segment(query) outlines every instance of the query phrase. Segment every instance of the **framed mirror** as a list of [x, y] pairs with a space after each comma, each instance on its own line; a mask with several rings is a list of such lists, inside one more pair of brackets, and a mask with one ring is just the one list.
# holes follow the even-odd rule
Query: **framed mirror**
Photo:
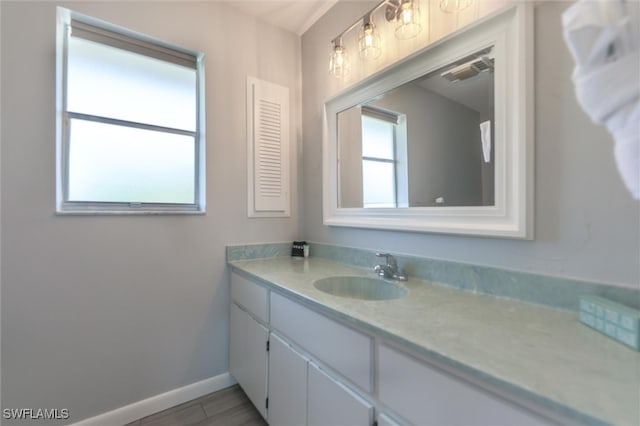
[[340, 93], [325, 103], [326, 125], [323, 152], [323, 215], [325, 225], [531, 239], [533, 232], [533, 139], [532, 12], [530, 4], [519, 4], [496, 13], [427, 47], [408, 58], [387, 68]]

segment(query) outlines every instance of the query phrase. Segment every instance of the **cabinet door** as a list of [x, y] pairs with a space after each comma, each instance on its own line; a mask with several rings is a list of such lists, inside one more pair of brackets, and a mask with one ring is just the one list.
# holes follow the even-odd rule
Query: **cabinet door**
[[261, 415], [266, 418], [267, 367], [267, 353], [266, 346], [268, 338], [268, 330], [256, 321], [247, 313], [239, 308], [236, 304], [232, 302], [230, 316], [230, 344], [229, 363], [230, 371]]
[[300, 426], [306, 424], [307, 408], [307, 368], [308, 360], [302, 356], [276, 335], [272, 333], [270, 337], [269, 362], [269, 374], [268, 395], [269, 401], [268, 410], [268, 421], [270, 426]]
[[307, 395], [308, 425], [328, 426], [359, 425], [372, 425], [373, 409], [371, 405], [320, 370], [314, 363], [308, 363], [308, 391]]

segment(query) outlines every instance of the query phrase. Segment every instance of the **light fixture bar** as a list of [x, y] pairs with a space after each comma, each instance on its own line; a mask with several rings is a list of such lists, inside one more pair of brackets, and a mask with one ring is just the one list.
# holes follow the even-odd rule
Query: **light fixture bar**
[[399, 0], [383, 0], [375, 6], [345, 29], [340, 33], [333, 39], [330, 41], [334, 44], [337, 39], [344, 37], [342, 36], [352, 30], [361, 23], [366, 23], [365, 20], [370, 18], [372, 14], [373, 14], [384, 5], [387, 5], [387, 10], [393, 10], [394, 12], [393, 17], [389, 19], [388, 12], [384, 13], [387, 21], [393, 21], [396, 17], [395, 12], [399, 6], [400, 2]]
[[443, 12], [450, 13], [457, 13], [462, 11], [466, 9], [473, 4], [473, 0], [441, 0], [440, 4], [440, 8]]
[[380, 37], [373, 21], [373, 14], [385, 5], [385, 19], [389, 22], [396, 22], [395, 36], [399, 39], [407, 39], [415, 37], [421, 30], [419, 0], [382, 0], [376, 5], [331, 40], [332, 48], [329, 67], [330, 73], [338, 77], [342, 77], [348, 73], [350, 66], [347, 51], [343, 42], [343, 36], [358, 26], [360, 26], [358, 38], [360, 57], [365, 60], [376, 59], [380, 56], [382, 51]]

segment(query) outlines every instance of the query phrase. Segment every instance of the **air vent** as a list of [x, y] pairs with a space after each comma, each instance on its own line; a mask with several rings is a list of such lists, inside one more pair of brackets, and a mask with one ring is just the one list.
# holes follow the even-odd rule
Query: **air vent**
[[248, 141], [247, 145], [248, 163], [248, 217], [288, 217], [290, 209], [289, 154], [289, 92], [288, 88], [253, 78], [248, 76], [247, 83], [247, 129]]
[[468, 79], [486, 71], [493, 72], [494, 66], [494, 58], [484, 56], [479, 58], [475, 58], [472, 60], [442, 73], [441, 76], [452, 82], [460, 81]]

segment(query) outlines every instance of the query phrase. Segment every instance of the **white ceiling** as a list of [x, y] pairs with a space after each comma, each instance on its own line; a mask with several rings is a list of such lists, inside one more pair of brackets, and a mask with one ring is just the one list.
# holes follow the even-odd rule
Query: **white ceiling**
[[301, 35], [310, 27], [338, 1], [336, 0], [231, 0], [226, 0], [225, 2], [245, 13], [266, 21], [273, 25], [299, 35]]
[[494, 108], [493, 96], [494, 90], [494, 74], [489, 72], [483, 72], [473, 77], [463, 81], [452, 82], [440, 76], [441, 72], [439, 71], [430, 76], [430, 77], [419, 82], [417, 84], [428, 90], [432, 91], [485, 115], [490, 115]]

